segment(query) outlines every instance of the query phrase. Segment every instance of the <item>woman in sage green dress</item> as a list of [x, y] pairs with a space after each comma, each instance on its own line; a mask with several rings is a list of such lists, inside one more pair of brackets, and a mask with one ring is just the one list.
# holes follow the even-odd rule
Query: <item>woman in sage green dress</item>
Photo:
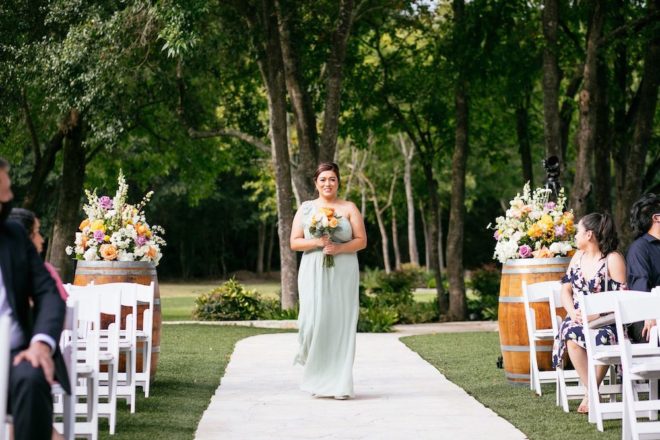
[[[294, 362], [305, 366], [301, 388], [317, 397], [332, 397], [343, 400], [353, 396], [353, 381], [352, 370], [354, 361], [356, 332], [359, 309], [359, 272], [357, 251], [366, 248], [366, 234], [362, 217], [355, 204], [338, 198], [340, 175], [338, 165], [327, 162], [319, 165], [314, 176], [315, 185], [319, 195], [317, 199], [304, 202], [298, 210], [294, 218], [290, 242], [292, 250], [304, 252], [299, 269], [298, 284], [300, 303], [298, 340], [299, 349]], [[333, 212], [338, 219], [337, 227], [331, 236], [314, 237], [309, 230], [314, 214], [320, 213], [323, 207], [326, 212]], [[334, 258], [334, 266], [327, 268], [323, 258]]]

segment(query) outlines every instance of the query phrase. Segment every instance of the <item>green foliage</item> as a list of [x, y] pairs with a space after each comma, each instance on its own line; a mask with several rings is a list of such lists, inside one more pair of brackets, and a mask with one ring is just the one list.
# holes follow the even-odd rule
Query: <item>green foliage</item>
[[398, 317], [397, 324], [413, 324], [433, 322], [437, 322], [440, 315], [437, 301], [423, 302], [415, 302], [415, 301], [409, 304], [401, 304], [395, 307]]
[[472, 276], [467, 285], [473, 289], [473, 296], [468, 298], [467, 304], [468, 310], [468, 314], [475, 313], [479, 319], [496, 320], [498, 315], [499, 297], [500, 272], [495, 264], [487, 264], [472, 272]]
[[384, 333], [392, 331], [392, 326], [397, 323], [398, 316], [396, 311], [390, 307], [374, 307], [366, 308], [360, 307], [358, 324], [357, 328], [358, 332]]
[[198, 319], [211, 321], [216, 320], [222, 321], [229, 320], [255, 320], [260, 318], [264, 312], [264, 306], [257, 292], [253, 290], [245, 289], [242, 285], [232, 278], [219, 287], [207, 293], [200, 295], [195, 302], [196, 308], [195, 315]]
[[281, 304], [280, 300], [276, 299], [272, 299], [264, 298], [262, 301], [263, 311], [260, 319], [271, 320], [296, 320], [298, 317], [299, 311], [298, 307], [292, 309], [286, 310], [281, 308]]

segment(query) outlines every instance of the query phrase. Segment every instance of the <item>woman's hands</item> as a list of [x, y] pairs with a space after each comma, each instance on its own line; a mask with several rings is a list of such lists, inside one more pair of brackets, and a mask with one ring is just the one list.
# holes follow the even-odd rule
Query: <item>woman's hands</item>
[[322, 248], [324, 255], [338, 255], [341, 251], [341, 244], [333, 242], [328, 235], [325, 235], [316, 239], [317, 246]]
[[572, 310], [569, 310], [568, 313], [572, 321], [578, 324], [583, 324], [583, 321], [580, 309], [572, 308]]

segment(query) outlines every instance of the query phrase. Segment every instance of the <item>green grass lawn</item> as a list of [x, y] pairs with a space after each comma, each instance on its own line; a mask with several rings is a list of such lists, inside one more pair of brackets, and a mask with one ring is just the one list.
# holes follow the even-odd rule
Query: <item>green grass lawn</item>
[[129, 407], [125, 405], [123, 400], [118, 402], [118, 414], [115, 436], [109, 436], [107, 420], [103, 419], [99, 424], [100, 439], [111, 439], [115, 440], [128, 439], [134, 440], [175, 439], [192, 439], [202, 414], [219, 384], [224, 373], [235, 344], [239, 340], [249, 336], [275, 332], [275, 330], [235, 327], [190, 325], [169, 325], [162, 328], [161, 352], [156, 379], [152, 384], [149, 398], [145, 399], [140, 391], [138, 395], [135, 414], [130, 414]]
[[451, 381], [459, 386], [479, 401], [513, 424], [531, 439], [548, 440], [566, 440], [566, 438], [604, 440], [621, 438], [621, 421], [605, 421], [605, 433], [598, 432], [595, 425], [589, 424], [586, 416], [574, 412], [580, 401], [569, 401], [572, 411], [566, 415], [560, 407], [555, 406], [555, 394], [553, 385], [543, 386], [543, 396], [539, 397], [526, 386], [513, 386], [506, 383], [503, 370], [496, 369], [496, 361], [500, 353], [498, 333], [483, 333], [437, 334], [402, 338], [403, 342], [434, 366]]
[[[223, 280], [212, 281], [181, 283], [166, 282], [159, 284], [161, 298], [162, 312], [162, 319], [165, 321], [174, 321], [193, 320], [194, 301], [201, 293], [205, 293], [222, 284]], [[280, 283], [272, 281], [248, 281], [242, 282], [247, 288], [255, 290], [264, 297], [269, 298], [279, 298]], [[415, 293], [415, 300], [421, 302], [430, 302], [436, 300], [436, 294], [434, 289], [418, 289]]]

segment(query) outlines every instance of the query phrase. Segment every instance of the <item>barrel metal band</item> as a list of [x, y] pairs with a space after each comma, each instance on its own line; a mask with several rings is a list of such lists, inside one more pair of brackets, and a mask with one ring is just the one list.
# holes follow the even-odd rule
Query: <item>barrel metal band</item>
[[157, 274], [156, 270], [130, 269], [125, 268], [121, 270], [100, 270], [78, 269], [76, 271], [76, 275], [114, 275], [118, 276], [133, 275], [151, 276]]
[[154, 305], [160, 305], [161, 303], [161, 302], [160, 298], [154, 298]]
[[160, 353], [161, 349], [160, 351], [160, 346], [152, 346], [152, 353]]
[[566, 267], [557, 267], [535, 268], [510, 268], [506, 267], [502, 269], [502, 274], [520, 274], [553, 273], [562, 273], [566, 272]]
[[[498, 300], [501, 303], [524, 303], [524, 301], [523, 297], [518, 296], [518, 297], [513, 296], [511, 297], [499, 297]], [[535, 300], [530, 300], [530, 303], [548, 303], [548, 301], [543, 299], [539, 299]]]
[[507, 378], [516, 379], [528, 379], [530, 378], [530, 374], [526, 374], [514, 373], [505, 372], [505, 374]]
[[[529, 352], [529, 346], [517, 345], [501, 345], [501, 350], [511, 352]], [[537, 346], [536, 349], [537, 352], [551, 352], [553, 347], [549, 346]]]

